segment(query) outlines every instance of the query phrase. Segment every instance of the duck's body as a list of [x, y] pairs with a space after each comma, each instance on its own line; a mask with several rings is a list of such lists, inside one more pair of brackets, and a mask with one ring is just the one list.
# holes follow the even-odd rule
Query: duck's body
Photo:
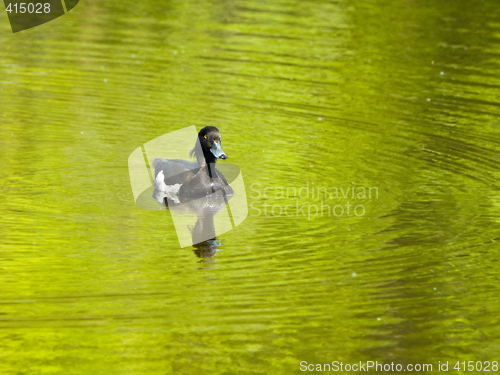
[[198, 162], [192, 162], [179, 159], [167, 159], [157, 158], [152, 162], [155, 169], [155, 190], [161, 192], [165, 192], [167, 197], [171, 199], [170, 195], [186, 196], [193, 197], [207, 196], [213, 194], [217, 195], [228, 196], [233, 194], [233, 190], [222, 173], [215, 168], [217, 159], [227, 159], [226, 154], [222, 150], [220, 133], [217, 128], [210, 126], [202, 129], [198, 135], [197, 143], [191, 154], [195, 154]]

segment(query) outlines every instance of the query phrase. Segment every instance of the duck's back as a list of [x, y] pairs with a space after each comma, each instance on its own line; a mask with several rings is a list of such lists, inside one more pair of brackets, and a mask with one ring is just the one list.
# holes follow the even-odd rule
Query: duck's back
[[153, 162], [153, 166], [155, 169], [155, 179], [162, 170], [163, 172], [165, 185], [182, 184], [189, 180], [198, 172], [200, 167], [197, 163], [179, 159], [169, 159], [155, 158]]
[[[155, 186], [161, 186], [168, 191], [167, 186], [180, 185], [177, 189], [180, 196], [204, 196], [213, 194], [229, 196], [233, 194], [233, 190], [221, 172], [215, 168], [215, 163], [212, 167], [212, 173], [210, 173], [207, 164], [200, 168], [197, 162], [192, 162], [179, 159], [167, 159], [157, 158], [152, 162], [155, 169]], [[159, 182], [162, 178], [165, 186]]]

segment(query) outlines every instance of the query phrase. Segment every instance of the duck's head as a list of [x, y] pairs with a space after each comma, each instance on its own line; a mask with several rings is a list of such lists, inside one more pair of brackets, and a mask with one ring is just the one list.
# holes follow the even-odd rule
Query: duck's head
[[228, 157], [224, 152], [221, 147], [221, 136], [219, 131], [216, 127], [212, 126], [207, 126], [200, 130], [198, 137], [204, 155], [206, 160], [208, 161], [212, 159], [227, 159]]

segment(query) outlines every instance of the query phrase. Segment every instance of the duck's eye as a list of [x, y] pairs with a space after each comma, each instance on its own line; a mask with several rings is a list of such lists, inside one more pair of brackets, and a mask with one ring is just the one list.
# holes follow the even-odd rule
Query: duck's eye
[[207, 135], [204, 135], [204, 139], [207, 139]]

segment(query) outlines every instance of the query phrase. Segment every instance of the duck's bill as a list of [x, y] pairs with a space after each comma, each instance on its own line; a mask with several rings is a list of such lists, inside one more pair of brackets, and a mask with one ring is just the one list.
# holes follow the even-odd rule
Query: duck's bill
[[228, 158], [226, 154], [223, 151], [221, 147], [220, 143], [214, 142], [212, 147], [210, 150], [215, 157], [219, 159], [226, 159]]

